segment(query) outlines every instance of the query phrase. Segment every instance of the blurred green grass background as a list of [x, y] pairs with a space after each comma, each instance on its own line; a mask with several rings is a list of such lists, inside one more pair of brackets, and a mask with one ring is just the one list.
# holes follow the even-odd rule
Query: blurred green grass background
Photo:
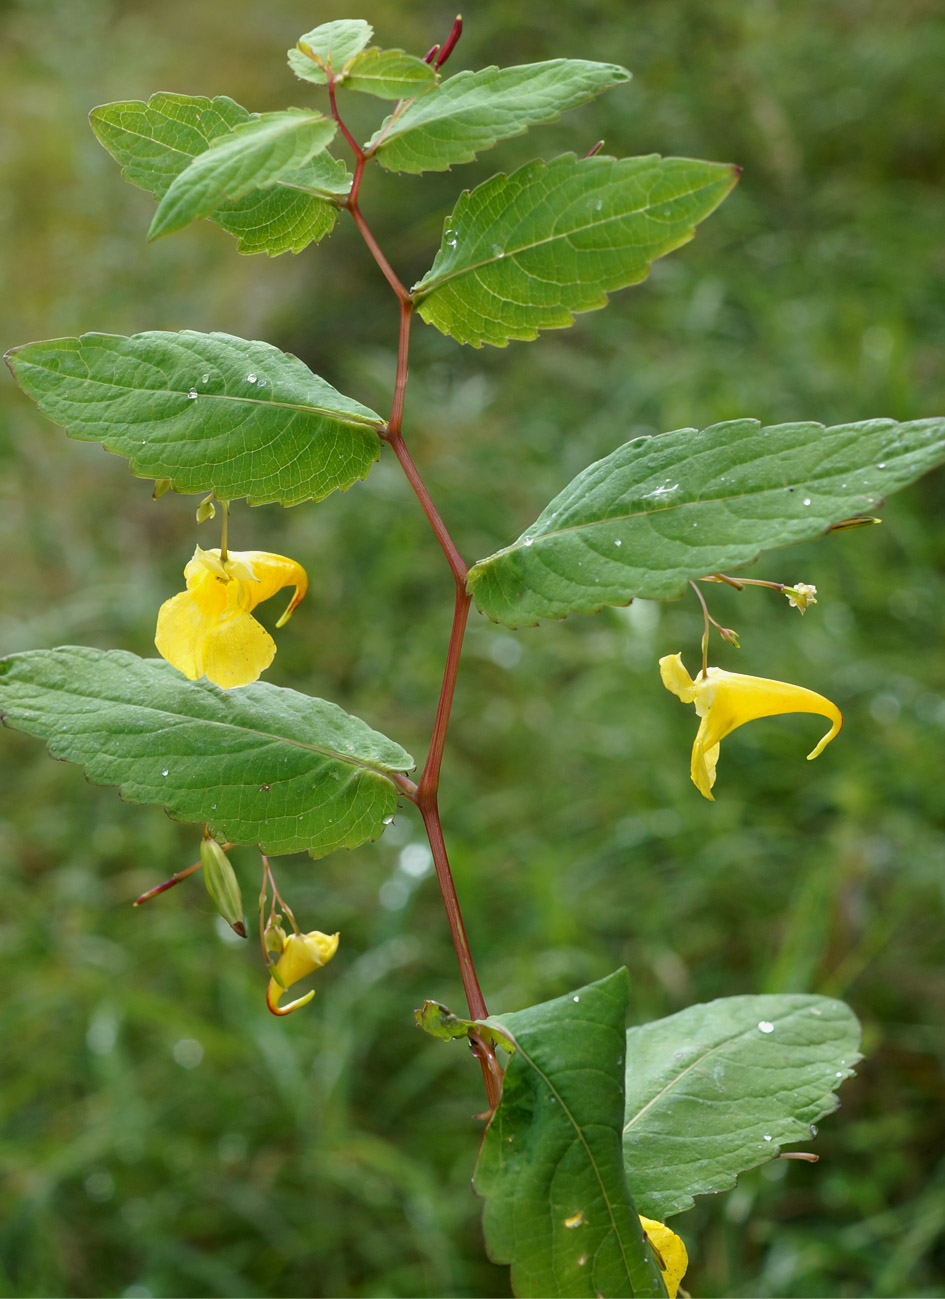
[[[655, 660], [680, 648], [694, 664], [702, 625], [694, 602], [643, 604], [512, 635], [473, 616], [440, 803], [485, 997], [495, 1012], [542, 1001], [627, 963], [638, 1021], [724, 994], [789, 990], [844, 996], [864, 1020], [867, 1060], [818, 1138], [819, 1166], [772, 1163], [674, 1222], [690, 1246], [689, 1290], [701, 1296], [940, 1295], [945, 1259], [945, 1005], [943, 753], [945, 749], [945, 477], [940, 472], [889, 502], [881, 526], [768, 556], [755, 575], [817, 584], [821, 603], [802, 620], [774, 595], [710, 588], [714, 615], [741, 632], [743, 650], [717, 649], [724, 666], [804, 683], [844, 708], [845, 732], [813, 767], [802, 761], [813, 732], [802, 718], [754, 724], [725, 745], [715, 805], [702, 801], [687, 779], [694, 718], [660, 687]], [[197, 833], [94, 787], [10, 731], [0, 742], [0, 864], [3, 884], [0, 1289], [4, 1295], [474, 1296], [508, 1294], [507, 1273], [484, 1259], [470, 1184], [483, 1101], [478, 1069], [461, 1047], [422, 1038], [410, 1013], [427, 996], [462, 1009], [461, 988], [418, 820], [405, 810], [380, 844], [313, 863], [301, 856], [277, 863], [279, 881], [305, 928], [341, 929], [343, 943], [310, 1008], [282, 1022], [267, 1015], [258, 951], [221, 928], [198, 879], [136, 911], [132, 898], [196, 857]], [[414, 454], [464, 554], [472, 560], [511, 540], [577, 470], [631, 436], [749, 414], [766, 422], [945, 414], [941, 68], [945, 65], [945, 17], [935, 0], [572, 0], [554, 7], [472, 0], [451, 70], [567, 55], [625, 62], [632, 84], [442, 177], [369, 176], [363, 206], [406, 282], [426, 270], [455, 194], [500, 169], [605, 139], [608, 152], [682, 154], [742, 164], [742, 184], [693, 241], [601, 311], [532, 344], [476, 353], [417, 327], [405, 424]], [[291, 349], [342, 390], [384, 411], [394, 370], [397, 311], [351, 228], [296, 259], [238, 258], [230, 238], [206, 222], [148, 248], [151, 197], [126, 185], [84, 121], [94, 104], [166, 90], [229, 95], [257, 111], [312, 101], [283, 65], [284, 49], [315, 23], [355, 15], [373, 21], [380, 42], [422, 52], [447, 32], [455, 11], [442, 3], [308, 4], [298, 0], [5, 0], [0, 5], [2, 346], [89, 330], [221, 329]], [[176, 589], [196, 536], [192, 498], [152, 499], [123, 463], [47, 424], [4, 374], [0, 391], [0, 650], [83, 643], [150, 653], [156, 607]], [[430, 727], [451, 615], [451, 580], [420, 513], [387, 455], [367, 482], [317, 508], [235, 510], [232, 544], [287, 552], [307, 565], [313, 589], [285, 632], [269, 679], [333, 699], [422, 755]], [[251, 900], [258, 869], [245, 849], [233, 855]], [[377, 106], [368, 100], [350, 113], [366, 130]]]

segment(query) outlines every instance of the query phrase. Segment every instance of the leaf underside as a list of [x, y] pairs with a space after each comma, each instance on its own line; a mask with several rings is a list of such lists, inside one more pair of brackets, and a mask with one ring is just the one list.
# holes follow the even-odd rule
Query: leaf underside
[[447, 170], [454, 165], [472, 161], [478, 153], [495, 145], [500, 140], [520, 135], [532, 126], [552, 122], [563, 112], [581, 105], [608, 88], [630, 80], [629, 71], [617, 65], [580, 60], [561, 59], [501, 69], [493, 66], [479, 71], [462, 71], [388, 117], [364, 147], [389, 171], [416, 173]]
[[198, 218], [210, 216], [224, 201], [236, 201], [257, 190], [266, 190], [308, 164], [326, 149], [337, 129], [335, 122], [317, 112], [289, 108], [283, 112], [266, 113], [236, 127], [228, 135], [218, 137], [176, 177], [159, 203], [148, 233], [149, 239], [156, 239], [181, 229]]
[[484, 1136], [473, 1186], [484, 1199], [483, 1223], [488, 1251], [492, 1260], [511, 1264], [513, 1292], [518, 1296], [664, 1295], [661, 1278], [644, 1240], [624, 1174], [620, 1145], [623, 1105], [624, 1023], [629, 990], [626, 970], [621, 971], [567, 996], [521, 1012], [491, 1018], [485, 1022], [513, 1040], [515, 1048], [505, 1074], [501, 1101]]
[[289, 65], [298, 77], [316, 84], [326, 84], [328, 69], [336, 74], [369, 43], [373, 35], [373, 27], [362, 19], [340, 19], [321, 24], [299, 38], [296, 46], [288, 51]]
[[80, 764], [92, 783], [118, 786], [121, 797], [129, 803], [161, 805], [176, 820], [209, 824], [211, 834], [221, 841], [255, 845], [273, 855], [307, 850], [314, 858], [378, 838], [398, 805], [391, 773], [412, 769], [413, 761], [401, 747], [331, 703], [263, 682], [227, 692], [204, 680], [191, 682], [162, 660], [143, 660], [130, 653], [79, 647], [18, 653], [0, 661], [0, 716], [6, 725], [47, 741], [51, 756]]
[[431, 65], [401, 50], [370, 48], [357, 55], [346, 68], [344, 78], [339, 84], [346, 89], [368, 94], [385, 99], [402, 99], [424, 95], [434, 88], [438, 76]]
[[[213, 99], [160, 92], [146, 101], [124, 101], [93, 108], [89, 121], [99, 141], [121, 166], [124, 179], [162, 199], [174, 180], [218, 138], [228, 135], [234, 128], [259, 118], [224, 95]], [[296, 253], [327, 235], [334, 227], [339, 211], [337, 200], [347, 195], [352, 179], [344, 163], [324, 153], [266, 189], [254, 189], [240, 199], [224, 201], [208, 217], [238, 239], [239, 253], [264, 253], [273, 256], [289, 251]]]
[[568, 327], [576, 314], [604, 307], [609, 293], [645, 279], [652, 262], [691, 240], [696, 225], [719, 205], [737, 181], [738, 171], [730, 165], [656, 156], [620, 159], [601, 156], [580, 159], [569, 153], [549, 162], [533, 161], [509, 176], [499, 174], [461, 197], [445, 225], [442, 245], [430, 270], [412, 289], [421, 318], [465, 344], [504, 346], [512, 339], [533, 340], [542, 329]]
[[107, 450], [127, 457], [133, 475], [170, 481], [180, 493], [214, 493], [221, 501], [246, 497], [251, 505], [276, 502], [287, 506], [322, 498], [365, 477], [380, 453], [376, 430], [383, 422], [376, 413], [339, 393], [296, 358], [266, 343], [215, 333], [151, 331], [129, 337], [99, 334], [27, 344], [6, 354], [18, 383], [44, 413], [79, 441], [99, 441]]
[[843, 520], [875, 509], [881, 500], [945, 460], [945, 419], [928, 419], [899, 424], [886, 419], [828, 427], [808, 422], [762, 427], [757, 421], [744, 419], [714, 425], [701, 432], [689, 429], [633, 440], [581, 472], [512, 545], [474, 565], [467, 582], [482, 613], [512, 629], [574, 612], [593, 613], [605, 606], [626, 604], [635, 598], [670, 600], [682, 595], [690, 579], [743, 568], [766, 550], [813, 539]]
[[838, 1107], [835, 1091], [859, 1059], [859, 1024], [845, 1003], [816, 995], [735, 996], [692, 1007], [664, 1019], [630, 1029], [627, 1035], [626, 1110], [623, 1141], [628, 1180], [640, 1212], [659, 1221], [693, 1206], [693, 1196], [731, 1189], [738, 1174], [777, 1157], [782, 1144], [811, 1141], [811, 1125]]

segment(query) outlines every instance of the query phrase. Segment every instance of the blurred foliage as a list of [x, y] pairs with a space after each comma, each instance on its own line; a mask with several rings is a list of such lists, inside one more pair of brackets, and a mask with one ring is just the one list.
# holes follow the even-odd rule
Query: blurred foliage
[[[694, 718], [660, 687], [656, 657], [681, 649], [694, 660], [702, 625], [695, 604], [638, 605], [514, 635], [473, 619], [440, 799], [461, 898], [490, 1009], [519, 1009], [628, 964], [640, 1021], [719, 995], [777, 990], [843, 995], [865, 1021], [867, 1061], [817, 1142], [820, 1165], [772, 1163], [676, 1221], [693, 1258], [687, 1288], [699, 1295], [931, 1295], [941, 1292], [945, 1223], [945, 1003], [943, 751], [945, 744], [945, 477], [938, 473], [889, 503], [880, 526], [771, 556], [757, 576], [817, 583], [821, 602], [802, 619], [773, 593], [708, 588], [715, 617], [741, 631], [742, 651], [718, 646], [717, 663], [808, 684], [844, 708], [844, 735], [810, 768], [802, 760], [817, 727], [802, 718], [755, 723], [724, 747], [715, 805], [702, 801], [687, 779]], [[4, 733], [0, 750], [3, 969], [0, 1290], [11, 1295], [503, 1295], [508, 1275], [484, 1260], [469, 1182], [480, 1129], [481, 1079], [462, 1046], [423, 1038], [410, 1011], [429, 996], [463, 1010], [454, 958], [417, 819], [404, 811], [381, 844], [314, 864], [301, 856], [275, 865], [303, 927], [343, 932], [312, 1007], [283, 1022], [267, 1015], [258, 950], [222, 930], [198, 881], [133, 911], [133, 897], [197, 857], [197, 833], [87, 784], [20, 735]], [[741, 163], [741, 186], [689, 245], [572, 329], [500, 351], [472, 352], [417, 326], [405, 430], [440, 508], [469, 560], [511, 540], [579, 468], [633, 435], [729, 418], [904, 419], [944, 413], [945, 259], [941, 237], [945, 16], [936, 0], [577, 0], [540, 10], [507, 0], [475, 0], [452, 69], [570, 55], [626, 62], [632, 85], [441, 177], [370, 176], [362, 204], [404, 279], [424, 273], [457, 190], [539, 154], [586, 150], [601, 136], [614, 154], [658, 151]], [[448, 30], [455, 11], [441, 3], [312, 6], [296, 0], [5, 0], [0, 6], [2, 344], [93, 330], [221, 329], [291, 349], [343, 391], [384, 410], [394, 369], [396, 308], [351, 227], [297, 259], [238, 258], [227, 235], [207, 223], [148, 248], [152, 199], [125, 184], [84, 123], [94, 104], [164, 90], [230, 95], [253, 110], [312, 102], [283, 66], [283, 50], [314, 23], [348, 15], [372, 19], [380, 41], [422, 53]], [[173, 591], [194, 543], [193, 499], [151, 496], [118, 459], [70, 441], [37, 415], [6, 376], [0, 391], [0, 643], [4, 652], [74, 642], [150, 653], [156, 607]], [[433, 712], [452, 602], [450, 574], [389, 456], [365, 484], [316, 508], [235, 510], [233, 543], [290, 553], [308, 566], [313, 591], [282, 636], [270, 679], [330, 698], [421, 753]], [[250, 898], [257, 869], [247, 850], [232, 854]], [[366, 134], [373, 103], [350, 111]]]

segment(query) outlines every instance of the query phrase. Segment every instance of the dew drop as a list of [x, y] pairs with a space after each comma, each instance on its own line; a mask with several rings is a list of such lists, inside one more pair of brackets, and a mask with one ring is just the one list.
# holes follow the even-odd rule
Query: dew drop
[[202, 383], [206, 383], [209, 382], [210, 377], [209, 373], [202, 375]]
[[170, 771], [166, 768], [162, 770], [162, 776], [167, 777]]
[[602, 210], [603, 206], [603, 202], [602, 198], [598, 198], [594, 204], [594, 210], [598, 212]]
[[577, 1266], [582, 1267], [587, 1263], [587, 1255], [580, 1255], [577, 1260]]
[[811, 505], [811, 498], [805, 497], [802, 502], [803, 506], [808, 507]]
[[455, 232], [451, 229], [447, 228], [444, 233], [444, 240], [448, 247], [455, 247], [457, 243], [457, 237]]
[[524, 539], [523, 544], [525, 547], [529, 547], [534, 543], [534, 538], [529, 537]]
[[265, 386], [267, 382], [265, 379], [261, 378], [258, 381], [258, 387], [261, 388]]
[[253, 373], [249, 373], [246, 377], [247, 382], [254, 384], [257, 382], [257, 376]]
[[880, 470], [885, 469], [886, 465], [886, 462], [879, 462], [876, 467]]
[[502, 259], [506, 255], [504, 250], [499, 244], [493, 244], [491, 249], [493, 256], [497, 259]]
[[617, 548], [618, 547], [622, 546], [622, 540], [620, 539], [615, 539], [614, 544]]
[[763, 1139], [763, 1140], [767, 1142], [771, 1142], [772, 1141], [772, 1137], [768, 1134], [764, 1134]]
[[189, 399], [195, 399], [198, 397], [198, 393], [195, 388], [191, 388], [187, 395]]
[[757, 1026], [762, 1033], [770, 1033], [774, 1031], [774, 1024], [768, 1021], [760, 1021]]
[[580, 1000], [580, 996], [578, 995], [574, 995], [572, 999], [574, 1003], [578, 1003]]

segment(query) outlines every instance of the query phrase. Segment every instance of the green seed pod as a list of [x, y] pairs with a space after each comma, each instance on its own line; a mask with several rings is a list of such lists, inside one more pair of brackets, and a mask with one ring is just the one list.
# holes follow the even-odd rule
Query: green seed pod
[[201, 843], [201, 857], [206, 887], [219, 913], [239, 936], [246, 937], [242, 899], [238, 880], [231, 864], [219, 843], [211, 838], [204, 838]]

